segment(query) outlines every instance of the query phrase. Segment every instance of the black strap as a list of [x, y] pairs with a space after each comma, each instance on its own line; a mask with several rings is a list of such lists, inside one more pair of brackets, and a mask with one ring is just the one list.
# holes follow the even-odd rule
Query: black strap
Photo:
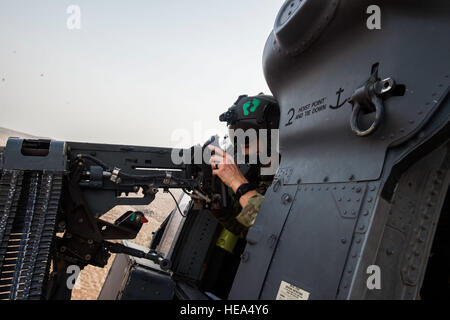
[[235, 195], [234, 196], [237, 202], [238, 200], [239, 202], [240, 197], [250, 191], [256, 189], [256, 187], [255, 183], [245, 183], [241, 185], [240, 185], [236, 191]]

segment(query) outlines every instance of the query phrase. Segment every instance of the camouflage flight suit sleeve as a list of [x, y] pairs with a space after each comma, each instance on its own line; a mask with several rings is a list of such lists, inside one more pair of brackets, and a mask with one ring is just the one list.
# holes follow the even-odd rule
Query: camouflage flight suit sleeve
[[257, 194], [249, 199], [246, 205], [236, 217], [236, 219], [239, 223], [248, 228], [249, 228], [253, 225], [263, 200], [264, 200], [264, 196], [262, 194], [258, 193]]
[[230, 231], [241, 238], [245, 238], [249, 228], [252, 226], [264, 197], [261, 193], [257, 193], [256, 195], [249, 199], [247, 204], [244, 208], [239, 210], [240, 206], [237, 201], [234, 206], [236, 210], [234, 212], [228, 212], [217, 210], [213, 210], [211, 211], [221, 224], [223, 226]]

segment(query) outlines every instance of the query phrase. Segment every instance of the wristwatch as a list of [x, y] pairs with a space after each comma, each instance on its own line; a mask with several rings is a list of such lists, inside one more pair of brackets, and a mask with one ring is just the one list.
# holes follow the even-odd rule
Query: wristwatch
[[252, 190], [254, 190], [256, 189], [256, 185], [253, 183], [243, 183], [238, 187], [234, 196], [237, 202], [241, 197], [241, 196]]

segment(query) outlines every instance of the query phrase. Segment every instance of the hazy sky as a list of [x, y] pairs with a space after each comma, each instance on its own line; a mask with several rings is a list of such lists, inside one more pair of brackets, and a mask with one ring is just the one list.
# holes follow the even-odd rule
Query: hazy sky
[[[174, 146], [180, 142], [170, 139], [176, 130], [185, 130], [197, 140], [207, 133], [207, 129], [221, 133], [226, 126], [218, 121], [219, 114], [227, 109], [240, 94], [269, 93], [262, 71], [262, 56], [264, 45], [283, 0], [233, 0], [221, 1], [201, 0], [83, 1], [43, 0], [35, 1], [13, 0], [0, 0], [0, 126], [33, 134], [65, 140], [143, 145]], [[67, 7], [77, 5], [81, 11], [81, 30], [67, 29]]]

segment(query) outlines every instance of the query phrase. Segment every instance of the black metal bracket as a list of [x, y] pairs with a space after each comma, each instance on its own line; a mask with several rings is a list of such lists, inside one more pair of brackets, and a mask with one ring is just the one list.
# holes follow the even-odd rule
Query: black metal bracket
[[[383, 100], [393, 95], [402, 95], [402, 93], [396, 92], [397, 83], [391, 77], [381, 80], [378, 76], [378, 62], [372, 66], [371, 76], [363, 85], [355, 90], [348, 102], [352, 104], [353, 106], [350, 123], [352, 131], [357, 135], [363, 137], [374, 133], [381, 123], [384, 116], [384, 104]], [[364, 110], [371, 112], [375, 111], [375, 118], [373, 122], [368, 128], [364, 130], [359, 127], [358, 121], [360, 112]], [[401, 85], [404, 91], [404, 86]]]

